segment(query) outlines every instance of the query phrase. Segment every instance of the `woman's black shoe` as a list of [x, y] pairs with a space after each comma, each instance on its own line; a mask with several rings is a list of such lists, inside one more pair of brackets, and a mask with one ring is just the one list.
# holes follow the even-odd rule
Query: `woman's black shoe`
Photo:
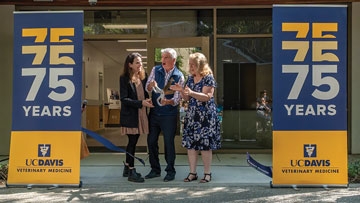
[[141, 174], [136, 172], [136, 170], [134, 167], [133, 169], [129, 169], [128, 181], [135, 182], [144, 182], [144, 178], [140, 176], [142, 175]]
[[203, 179], [200, 180], [200, 183], [206, 183], [210, 182], [212, 178], [212, 174], [210, 173], [204, 173], [204, 175]]
[[125, 162], [123, 162], [124, 164], [123, 175], [123, 177], [128, 177], [129, 173], [129, 166], [125, 164]]
[[184, 182], [190, 182], [198, 179], [197, 173], [189, 173], [188, 175], [184, 180]]
[[[128, 177], [129, 175], [129, 166], [125, 164], [127, 163], [123, 162], [124, 166], [123, 175], [123, 177]], [[142, 175], [140, 173], [136, 173], [140, 176]]]

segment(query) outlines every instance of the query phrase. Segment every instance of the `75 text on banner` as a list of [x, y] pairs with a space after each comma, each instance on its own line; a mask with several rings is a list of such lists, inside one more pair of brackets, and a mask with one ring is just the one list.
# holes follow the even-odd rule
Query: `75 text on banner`
[[273, 95], [273, 130], [273, 185], [347, 185], [347, 42], [347, 7], [334, 5], [275, 5], [273, 9]]
[[67, 185], [79, 185], [80, 171], [81, 106], [83, 21], [83, 11], [60, 11], [58, 12], [14, 12], [14, 54], [13, 87], [13, 104], [12, 125], [8, 185], [42, 185], [46, 184]]

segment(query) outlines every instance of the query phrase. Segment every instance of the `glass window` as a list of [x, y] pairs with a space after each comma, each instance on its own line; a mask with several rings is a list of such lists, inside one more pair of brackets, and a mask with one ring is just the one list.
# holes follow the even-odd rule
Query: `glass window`
[[197, 36], [212, 36], [213, 34], [213, 10], [198, 10], [198, 21], [197, 32]]
[[[217, 93], [217, 102], [223, 106], [223, 132], [222, 136], [224, 140], [224, 148], [252, 148], [272, 148], [272, 127], [271, 118], [272, 108], [271, 104], [272, 82], [272, 37], [260, 38], [253, 38], [222, 38], [217, 39], [217, 55], [218, 59], [217, 66], [217, 80], [218, 84]], [[267, 103], [269, 110], [263, 111], [265, 107], [260, 111], [258, 110], [262, 104], [261, 99], [264, 95], [266, 91]], [[246, 145], [240, 144], [246, 141]]]
[[218, 103], [223, 104], [223, 86], [222, 88], [224, 78], [223, 69], [223, 63], [254, 63], [258, 66], [272, 63], [272, 38], [222, 38], [217, 40], [217, 78], [219, 85], [217, 96]]
[[184, 37], [207, 36], [212, 34], [213, 27], [212, 14], [212, 10], [151, 10], [151, 37], [156, 38]]
[[269, 9], [221, 9], [217, 10], [217, 34], [272, 34], [272, 11], [269, 7]]
[[103, 11], [85, 11], [84, 16], [84, 34], [118, 34], [147, 34], [147, 17], [146, 10], [111, 10]]

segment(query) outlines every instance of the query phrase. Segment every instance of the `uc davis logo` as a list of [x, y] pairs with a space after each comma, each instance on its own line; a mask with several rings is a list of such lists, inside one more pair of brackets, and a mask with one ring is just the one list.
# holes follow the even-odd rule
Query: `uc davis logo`
[[51, 145], [49, 144], [39, 144], [38, 147], [38, 157], [50, 157], [51, 151]]
[[317, 157], [317, 148], [316, 144], [304, 144], [304, 157]]
[[[26, 159], [26, 166], [32, 166], [36, 167], [41, 166], [47, 166], [51, 167], [58, 166], [63, 166], [64, 164], [64, 160], [62, 159], [50, 159], [45, 157], [51, 157], [51, 144], [38, 144], [38, 155], [39, 159]], [[51, 170], [59, 170], [57, 169], [51, 169], [50, 172], [55, 172]], [[71, 169], [70, 170], [71, 172]]]

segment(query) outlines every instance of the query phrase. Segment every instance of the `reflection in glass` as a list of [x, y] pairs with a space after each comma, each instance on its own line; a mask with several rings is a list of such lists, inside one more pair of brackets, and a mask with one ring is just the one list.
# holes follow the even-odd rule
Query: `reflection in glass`
[[272, 34], [272, 12], [271, 8], [267, 9], [218, 9], [217, 14], [217, 34]]
[[263, 63], [267, 63], [272, 62], [272, 38], [232, 38], [228, 39], [218, 39], [218, 48], [222, 50], [218, 54], [219, 61], [224, 60], [231, 60], [231, 62], [240, 62]]
[[151, 10], [151, 36], [159, 38], [180, 37], [208, 36], [212, 34], [213, 27], [212, 14], [212, 10]]
[[85, 11], [84, 16], [84, 34], [147, 34], [147, 19], [146, 10], [109, 10], [103, 11]]
[[224, 148], [272, 148], [272, 126], [271, 119], [265, 122], [260, 122], [256, 111], [257, 105], [257, 101], [260, 91], [267, 90], [267, 95], [271, 97], [272, 89], [272, 38], [257, 38], [229, 38], [217, 39], [217, 54], [218, 58], [217, 67], [217, 79], [218, 83], [217, 94], [217, 99], [218, 103], [224, 106], [223, 117], [223, 144]]

